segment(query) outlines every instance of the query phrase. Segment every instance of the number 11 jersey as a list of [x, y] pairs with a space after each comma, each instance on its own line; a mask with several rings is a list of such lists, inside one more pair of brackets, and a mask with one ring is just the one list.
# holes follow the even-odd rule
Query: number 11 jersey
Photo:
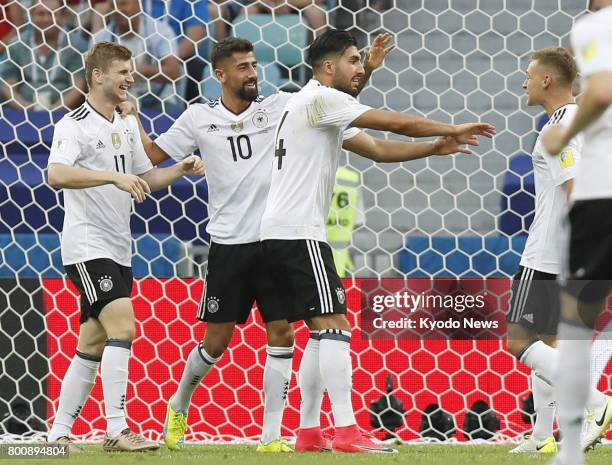
[[199, 149], [205, 165], [208, 190], [209, 223], [207, 229], [213, 241], [220, 244], [242, 244], [260, 241], [260, 224], [270, 186], [274, 138], [274, 131], [286, 104], [293, 95], [292, 93], [280, 92], [265, 98], [259, 97], [242, 113], [236, 114], [226, 108], [221, 98], [202, 104], [194, 104], [185, 110], [169, 130], [156, 139], [155, 143], [173, 159], [179, 161]]

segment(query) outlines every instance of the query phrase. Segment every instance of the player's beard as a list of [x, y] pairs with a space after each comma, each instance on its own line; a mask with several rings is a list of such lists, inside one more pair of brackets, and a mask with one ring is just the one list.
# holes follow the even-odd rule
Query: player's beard
[[248, 88], [246, 85], [253, 81], [250, 81], [243, 84], [239, 89], [237, 93], [240, 98], [245, 101], [254, 101], [258, 96], [258, 82], [254, 80], [255, 84], [255, 88]]
[[356, 98], [359, 93], [359, 88], [352, 88], [352, 77], [350, 78], [343, 75], [338, 77], [332, 87], [340, 91], [348, 94]]

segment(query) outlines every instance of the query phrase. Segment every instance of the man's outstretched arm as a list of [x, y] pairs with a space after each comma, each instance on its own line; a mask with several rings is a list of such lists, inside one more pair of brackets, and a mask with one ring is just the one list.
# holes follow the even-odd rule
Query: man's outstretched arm
[[343, 142], [343, 149], [350, 151], [379, 163], [388, 163], [409, 161], [427, 157], [433, 155], [446, 155], [454, 153], [461, 153], [470, 154], [472, 153], [469, 149], [465, 148], [452, 137], [440, 137], [434, 140], [425, 142], [412, 142], [388, 140], [375, 138], [363, 132]]

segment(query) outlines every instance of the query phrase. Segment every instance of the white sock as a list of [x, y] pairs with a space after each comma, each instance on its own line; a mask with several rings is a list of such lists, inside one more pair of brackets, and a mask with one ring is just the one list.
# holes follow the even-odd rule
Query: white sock
[[319, 357], [319, 363], [323, 384], [330, 398], [334, 420], [335, 428], [344, 427], [356, 424], [351, 398], [352, 384], [352, 366], [350, 352], [350, 332], [336, 329], [329, 329], [318, 332], [320, 336]]
[[599, 334], [593, 342], [591, 349], [591, 383], [593, 387], [597, 388], [600, 380], [612, 356], [612, 319], [603, 330]]
[[321, 406], [324, 394], [323, 383], [319, 366], [319, 348], [320, 346], [319, 335], [317, 331], [310, 331], [310, 337], [304, 350], [299, 369], [298, 376], [298, 383], [301, 397], [300, 412], [300, 429], [306, 428], [319, 427], [320, 423]]
[[[553, 385], [552, 381], [556, 376], [555, 372], [559, 357], [558, 349], [553, 348], [549, 346], [541, 341], [536, 341], [526, 348], [520, 356], [520, 361], [532, 369], [536, 375], [550, 385]], [[591, 387], [587, 405], [587, 408], [594, 409], [601, 407], [606, 401], [606, 396], [596, 389]]]
[[555, 404], [553, 388], [539, 377], [532, 371], [531, 376], [531, 380], [536, 418], [532, 434], [535, 439], [540, 441], [553, 436], [553, 426], [556, 404]]
[[582, 460], [582, 453], [580, 441], [584, 412], [589, 395], [590, 348], [592, 331], [581, 327], [560, 323], [559, 328], [559, 351], [560, 359], [564, 361], [556, 368], [556, 396], [559, 408], [558, 418], [563, 438], [563, 446], [560, 452], [564, 458], [563, 463], [579, 464]]
[[214, 358], [206, 352], [201, 342], [193, 349], [189, 355], [177, 390], [170, 402], [171, 406], [175, 411], [179, 411], [187, 414], [193, 393], [201, 381], [214, 365], [221, 357]]
[[106, 341], [101, 363], [101, 374], [107, 423], [107, 435], [111, 438], [117, 437], [124, 429], [128, 428], [125, 409], [126, 395], [128, 380], [128, 366], [131, 353], [131, 342], [117, 339], [110, 339]]
[[95, 382], [99, 365], [100, 365], [100, 359], [77, 351], [68, 369], [62, 382], [57, 413], [56, 413], [52, 427], [48, 435], [48, 441], [52, 442], [63, 436], [69, 437], [71, 429], [73, 425], [88, 397]]
[[266, 362], [264, 369], [264, 379], [263, 383], [265, 400], [261, 442], [265, 444], [276, 439], [280, 438], [282, 418], [286, 400], [291, 377], [293, 356], [293, 347], [272, 347], [268, 346]]

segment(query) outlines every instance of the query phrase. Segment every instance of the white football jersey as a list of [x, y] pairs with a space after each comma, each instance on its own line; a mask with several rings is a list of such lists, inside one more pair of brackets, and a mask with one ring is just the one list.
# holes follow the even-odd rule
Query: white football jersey
[[[579, 135], [575, 137], [559, 156], [553, 157], [544, 148], [539, 134], [532, 153], [536, 199], [535, 200], [535, 214], [520, 264], [526, 267], [550, 274], [559, 274], [560, 270], [564, 243], [562, 231], [562, 219], [566, 212], [566, 196], [562, 186], [564, 182], [574, 177], [580, 160], [583, 143], [583, 136]], [[548, 123], [542, 128], [541, 135], [549, 125], [560, 124], [566, 125], [572, 120], [578, 108], [577, 104], [568, 104], [556, 110], [551, 116]]]
[[[572, 200], [580, 200], [604, 198], [612, 198], [612, 182], [610, 182], [610, 173], [612, 173], [612, 157], [609, 152], [612, 146], [612, 106], [610, 106], [598, 120], [584, 130], [585, 143], [580, 167], [576, 175], [572, 196]], [[600, 72], [612, 72], [612, 5], [582, 18], [576, 22], [571, 34], [571, 41], [583, 82], [583, 87], [589, 77]]]
[[[139, 175], [151, 170], [153, 166], [146, 155], [139, 135], [138, 124], [134, 116], [122, 117], [116, 112], [112, 123], [86, 102], [75, 110], [65, 115], [55, 127], [52, 145], [48, 162], [74, 166], [96, 171], [118, 171], [123, 173]], [[62, 261], [64, 265], [79, 263], [98, 258], [108, 258], [124, 266], [131, 266], [132, 249], [130, 225], [130, 216], [132, 205], [131, 195], [110, 184], [80, 189], [63, 189], [65, 214], [61, 242]]]
[[280, 92], [265, 98], [259, 97], [241, 114], [235, 114], [225, 107], [221, 98], [202, 104], [193, 104], [180, 116], [170, 129], [155, 140], [156, 144], [172, 158], [179, 161], [199, 149], [205, 165], [208, 188], [208, 208], [209, 222], [207, 230], [214, 242], [222, 244], [239, 244], [259, 241], [261, 218], [270, 186], [271, 164], [273, 153], [274, 131], [283, 109], [294, 93]]
[[350, 95], [322, 85], [317, 80], [312, 80], [293, 96], [285, 108], [276, 132], [271, 186], [261, 224], [261, 239], [309, 239], [326, 242], [326, 221], [335, 180], [340, 150], [343, 141], [360, 132], [357, 128], [344, 132], [351, 122], [372, 108], [361, 104]]

